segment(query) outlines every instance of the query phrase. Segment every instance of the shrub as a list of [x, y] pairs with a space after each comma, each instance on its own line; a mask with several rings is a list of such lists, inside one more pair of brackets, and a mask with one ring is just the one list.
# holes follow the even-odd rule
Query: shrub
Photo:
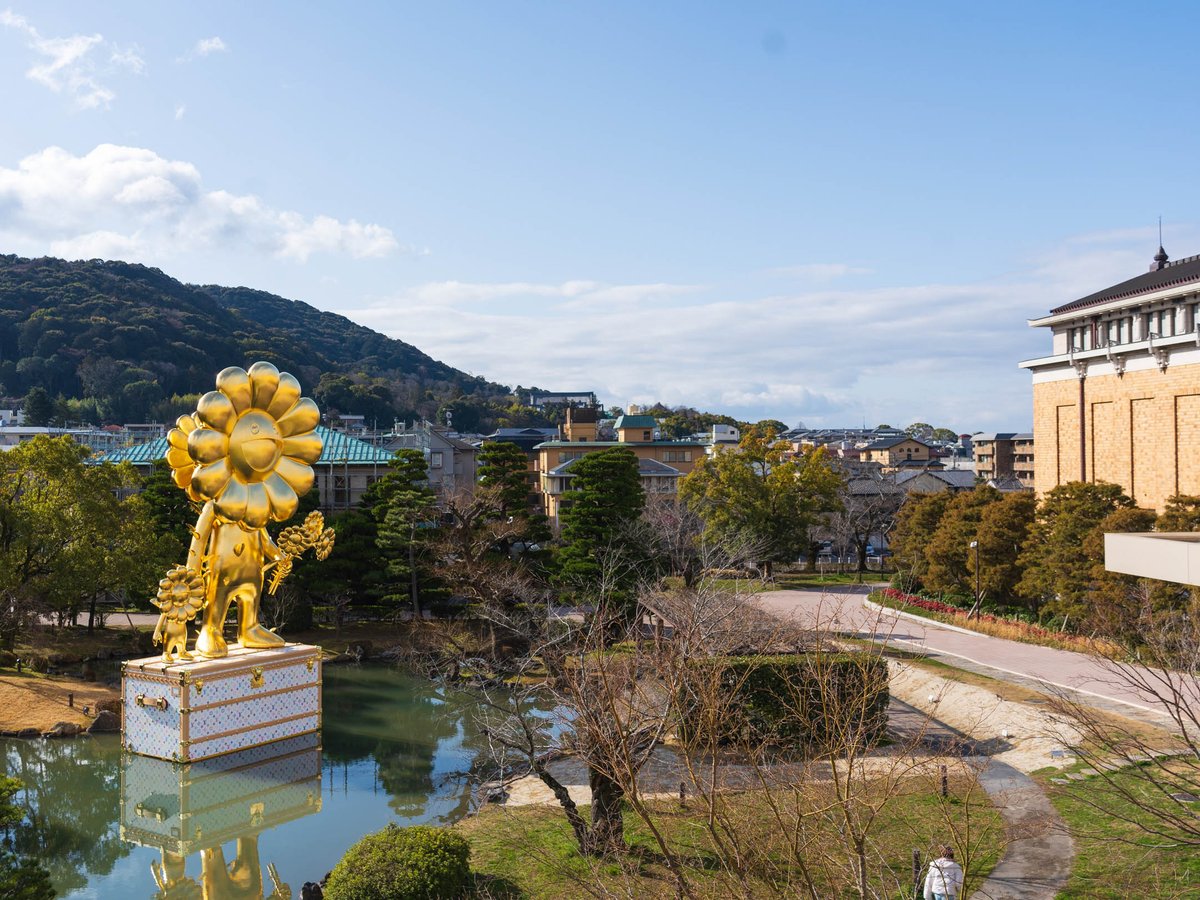
[[382, 830], [366, 836], [350, 848], [331, 872], [324, 893], [327, 900], [445, 900], [463, 895], [470, 886], [469, 845], [465, 838], [445, 829], [428, 826], [399, 827], [392, 823]]
[[[833, 653], [813, 652], [773, 656], [731, 656], [697, 660], [690, 689], [691, 699], [684, 701], [680, 733], [686, 740], [700, 728], [713, 728], [722, 744], [742, 740], [787, 746], [814, 753], [830, 748], [873, 745], [882, 738], [886, 727], [889, 696], [887, 663], [880, 656], [867, 652]], [[699, 697], [720, 697], [722, 709], [701, 710]], [[705, 668], [718, 683], [703, 684]]]

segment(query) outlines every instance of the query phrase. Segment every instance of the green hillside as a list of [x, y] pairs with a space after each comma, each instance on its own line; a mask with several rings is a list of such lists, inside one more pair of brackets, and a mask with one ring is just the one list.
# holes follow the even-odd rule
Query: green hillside
[[265, 359], [294, 374], [329, 411], [360, 413], [387, 423], [392, 416], [432, 415], [453, 397], [487, 407], [504, 407], [509, 389], [452, 368], [409, 345], [303, 303], [252, 289], [186, 285], [154, 268], [116, 261], [73, 261], [0, 255], [0, 396], [21, 397], [41, 387], [56, 404], [56, 418], [95, 422], [166, 421], [188, 408], [195, 393], [209, 389], [214, 375], [222, 367]]

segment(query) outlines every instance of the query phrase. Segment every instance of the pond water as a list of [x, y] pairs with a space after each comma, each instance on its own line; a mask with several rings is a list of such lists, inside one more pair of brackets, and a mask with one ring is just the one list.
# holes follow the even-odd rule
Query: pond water
[[316, 738], [296, 738], [256, 752], [182, 767], [121, 753], [118, 735], [62, 740], [0, 740], [3, 771], [27, 785], [19, 799], [29, 816], [11, 835], [18, 852], [38, 858], [49, 871], [60, 897], [174, 900], [223, 900], [231, 898], [299, 896], [303, 882], [319, 880], [360, 836], [392, 822], [403, 825], [452, 823], [470, 811], [471, 790], [467, 772], [484, 745], [472, 721], [469, 698], [385, 667], [329, 667], [325, 668], [323, 733]]

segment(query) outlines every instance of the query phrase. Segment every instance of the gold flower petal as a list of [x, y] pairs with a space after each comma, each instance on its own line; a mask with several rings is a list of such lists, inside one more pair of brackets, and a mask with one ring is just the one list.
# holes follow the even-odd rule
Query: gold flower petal
[[199, 426], [192, 414], [186, 414], [179, 417], [176, 422], [176, 427], [187, 434]]
[[231, 399], [220, 391], [210, 391], [202, 396], [197, 405], [197, 415], [207, 426], [226, 435], [230, 434], [237, 420], [237, 412]]
[[172, 481], [179, 487], [185, 490], [189, 488], [192, 482], [194, 470], [194, 465], [188, 466], [172, 470]]
[[217, 388], [228, 397], [239, 414], [243, 412], [251, 406], [252, 395], [250, 378], [247, 372], [239, 367], [228, 367], [217, 374], [216, 383]]
[[211, 464], [197, 467], [193, 473], [192, 485], [200, 495], [206, 498], [213, 498], [227, 486], [231, 478], [231, 471], [227, 458], [222, 458]]
[[262, 483], [267, 493], [271, 508], [271, 517], [277, 521], [284, 521], [294, 515], [298, 507], [299, 499], [297, 493], [278, 472], [274, 472], [265, 479]]
[[175, 446], [169, 446], [165, 456], [168, 463], [175, 470], [186, 468], [191, 468], [195, 462], [186, 448], [181, 449]]
[[260, 361], [253, 364], [248, 371], [252, 388], [252, 404], [255, 408], [264, 410], [268, 409], [280, 382], [280, 374], [277, 368], [269, 362]]
[[188, 450], [192, 458], [196, 461], [203, 464], [212, 463], [226, 456], [229, 449], [229, 439], [224, 433], [208, 428], [200, 428], [190, 434], [188, 440]]
[[279, 374], [279, 383], [276, 391], [267, 410], [271, 415], [277, 419], [287, 413], [301, 396], [303, 390], [298, 380], [289, 373], [284, 372]]
[[169, 446], [178, 448], [186, 451], [188, 432], [178, 428], [173, 428], [168, 432], [167, 439]]
[[251, 528], [260, 528], [266, 525], [270, 517], [270, 503], [266, 489], [261, 482], [249, 483], [246, 487], [248, 493], [245, 511], [242, 521]]
[[277, 422], [281, 434], [286, 437], [312, 431], [319, 424], [320, 416], [316, 403], [311, 398], [302, 398], [283, 416]]
[[276, 465], [275, 472], [299, 495], [304, 495], [311, 489], [314, 481], [314, 470], [309, 466], [285, 456], [280, 459]]
[[245, 517], [248, 494], [247, 486], [236, 478], [231, 478], [225, 488], [215, 500], [215, 508], [218, 515], [231, 522], [241, 521]]
[[313, 432], [309, 432], [302, 434], [285, 438], [281, 447], [282, 456], [293, 458], [311, 464], [319, 461], [323, 448], [323, 442], [320, 436]]

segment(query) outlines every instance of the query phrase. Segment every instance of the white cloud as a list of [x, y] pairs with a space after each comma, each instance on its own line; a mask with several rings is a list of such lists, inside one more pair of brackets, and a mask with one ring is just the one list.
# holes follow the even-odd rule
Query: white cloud
[[197, 40], [190, 51], [186, 54], [178, 58], [177, 62], [185, 62], [210, 56], [217, 53], [225, 53], [229, 52], [228, 46], [219, 35]]
[[123, 68], [138, 74], [144, 71], [145, 63], [135, 48], [124, 49], [111, 45], [107, 71], [99, 72], [92, 50], [108, 44], [101, 34], [45, 37], [24, 17], [15, 13], [10, 9], [0, 10], [0, 24], [25, 35], [27, 47], [35, 53], [37, 59], [26, 72], [26, 77], [57, 93], [69, 96], [77, 109], [107, 108], [116, 96], [114, 91], [99, 80], [101, 75], [110, 74], [117, 68]]
[[769, 295], [756, 294], [750, 278], [735, 292], [685, 284], [608, 284], [590, 280], [481, 283], [449, 281], [420, 284], [357, 310], [342, 310], [353, 319], [410, 342], [439, 359], [498, 381], [564, 389], [594, 389], [609, 403], [664, 401], [729, 413], [752, 420], [767, 417], [810, 424], [843, 425], [929, 421], [957, 429], [1025, 430], [1032, 424], [1030, 378], [1016, 363], [1043, 353], [1049, 341], [1044, 331], [1027, 328], [1026, 321], [1060, 304], [1144, 271], [1153, 247], [1141, 232], [1102, 239], [1067, 240], [1049, 255], [1026, 261], [1005, 276], [977, 283], [904, 285], [857, 290], [819, 286]]
[[198, 169], [189, 162], [166, 159], [147, 149], [102, 144], [81, 157], [54, 146], [21, 160], [16, 168], [0, 168], [0, 242], [18, 252], [82, 256], [111, 256], [160, 263], [184, 252], [209, 248], [240, 249], [303, 262], [316, 253], [340, 254], [360, 258], [388, 256], [402, 249], [390, 230], [383, 226], [271, 208], [258, 197], [205, 189]]
[[111, 64], [128, 69], [135, 74], [143, 74], [146, 68], [146, 64], [139, 48], [135, 45], [129, 48], [120, 48], [113, 44], [113, 50], [110, 59]]
[[180, 121], [184, 118], [186, 111], [186, 105], [182, 104], [179, 104], [175, 106], [174, 117], [175, 121]]

